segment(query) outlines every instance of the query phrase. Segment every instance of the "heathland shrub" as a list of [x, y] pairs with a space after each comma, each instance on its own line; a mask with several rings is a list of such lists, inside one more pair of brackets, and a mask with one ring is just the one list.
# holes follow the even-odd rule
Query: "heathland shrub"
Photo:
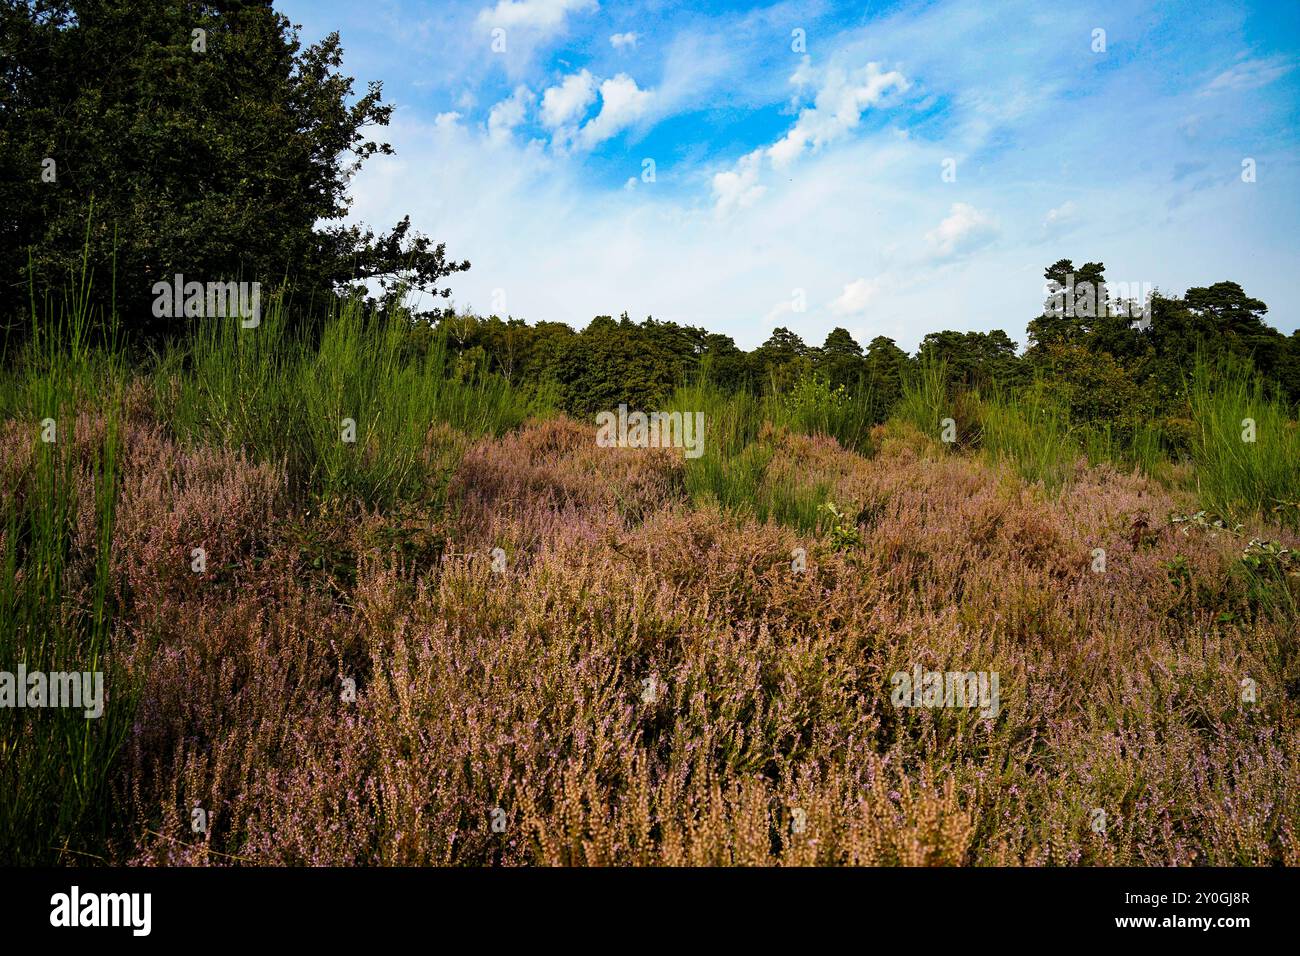
[[[592, 422], [529, 415], [534, 403], [468, 365], [451, 375], [436, 338], [413, 344], [391, 317], [333, 316], [318, 344], [280, 331], [270, 310], [257, 339], [210, 326], [142, 372], [86, 349], [33, 352], [6, 376], [0, 437], [0, 648], [4, 661], [103, 664], [110, 698], [101, 722], [68, 713], [0, 710], [0, 857], [15, 862], [488, 865], [591, 864], [1300, 864], [1295, 561], [1300, 539], [1266, 506], [1215, 524], [1187, 488], [1153, 482], [1141, 469], [1085, 464], [1086, 443], [1042, 407], [1018, 407], [998, 397], [949, 399], [941, 379], [914, 383], [912, 416], [868, 433], [872, 455], [857, 453], [814, 422], [772, 421], [771, 398], [721, 394], [702, 384], [678, 391], [673, 407], [706, 413], [704, 453], [597, 446]], [[890, 685], [916, 670], [998, 675], [1001, 696], [995, 715], [964, 707], [900, 706]], [[938, 450], [941, 418], [960, 419], [985, 451]], [[58, 443], [40, 440], [46, 412], [60, 423]], [[334, 426], [354, 417], [357, 442], [342, 442]]]

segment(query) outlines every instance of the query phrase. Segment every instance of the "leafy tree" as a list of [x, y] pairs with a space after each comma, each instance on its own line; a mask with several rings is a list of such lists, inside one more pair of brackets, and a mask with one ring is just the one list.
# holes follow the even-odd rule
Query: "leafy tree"
[[753, 390], [756, 386], [754, 370], [749, 355], [738, 347], [730, 336], [715, 333], [705, 334], [703, 342], [703, 357], [707, 364], [709, 380], [724, 392], [735, 392], [748, 389]]
[[890, 338], [878, 335], [868, 343], [865, 359], [865, 374], [879, 410], [877, 417], [883, 419], [901, 397], [903, 387], [911, 362], [906, 353]]
[[986, 333], [945, 331], [928, 334], [922, 341], [917, 358], [922, 362], [942, 361], [946, 365], [949, 381], [967, 388], [986, 388], [993, 385], [1009, 384], [1017, 380], [1020, 372], [1015, 343], [1001, 329]]
[[826, 377], [832, 387], [852, 388], [863, 378], [865, 371], [862, 348], [845, 329], [837, 327], [830, 332], [820, 350], [818, 358], [818, 368]]
[[168, 0], [0, 0], [0, 261], [0, 320], [12, 324], [25, 307], [29, 280], [41, 291], [62, 285], [79, 268], [85, 243], [98, 277], [91, 293], [102, 303], [113, 289], [127, 328], [155, 332], [177, 323], [152, 318], [153, 284], [181, 272], [188, 281], [258, 281], [268, 286], [291, 277], [302, 299], [348, 291], [371, 279], [389, 293], [402, 281], [438, 295], [438, 281], [469, 266], [449, 260], [443, 247], [413, 232], [406, 218], [385, 233], [339, 222], [349, 210], [348, 181], [367, 158], [392, 148], [367, 136], [367, 128], [387, 125], [393, 107], [383, 104], [379, 82], [354, 98], [352, 79], [339, 73], [342, 53], [337, 33], [303, 49], [295, 28], [267, 2]]
[[1278, 380], [1288, 400], [1293, 404], [1300, 402], [1300, 329], [1296, 329], [1286, 341], [1279, 357], [1276, 372]]
[[1071, 423], [1116, 426], [1121, 436], [1129, 435], [1138, 425], [1151, 423], [1155, 415], [1146, 396], [1116, 359], [1107, 354], [1090, 352], [1083, 344], [1058, 343], [1048, 348], [1041, 364], [1042, 382], [1053, 400], [1060, 401], [1069, 409]]
[[753, 356], [760, 381], [765, 385], [774, 384], [778, 390], [786, 390], [806, 369], [807, 363], [794, 367], [797, 360], [809, 358], [809, 349], [799, 336], [787, 328], [778, 326], [764, 344], [757, 349]]
[[1032, 360], [1038, 359], [1049, 346], [1060, 344], [1075, 344], [1084, 339], [1093, 328], [1095, 318], [1101, 313], [1101, 304], [1105, 299], [1104, 265], [1100, 263], [1087, 263], [1076, 270], [1071, 259], [1061, 259], [1047, 268], [1044, 273], [1049, 292], [1043, 313], [1029, 323], [1028, 330], [1030, 346], [1028, 352]]
[[828, 335], [821, 349], [823, 356], [847, 356], [860, 357], [863, 353], [862, 347], [854, 340], [849, 332], [842, 328], [836, 327]]

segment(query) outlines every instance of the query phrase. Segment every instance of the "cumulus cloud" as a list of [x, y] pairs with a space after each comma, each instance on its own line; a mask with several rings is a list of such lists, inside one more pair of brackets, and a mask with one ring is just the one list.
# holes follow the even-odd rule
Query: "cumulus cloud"
[[[892, 90], [904, 91], [910, 87], [907, 79], [898, 71], [883, 72], [878, 63], [872, 62], [852, 73], [836, 68], [825, 71], [813, 105], [801, 111], [795, 123], [782, 138], [770, 146], [756, 150], [741, 159], [734, 170], [716, 174], [713, 179], [716, 212], [720, 215], [752, 204], [765, 191], [760, 182], [764, 157], [777, 170], [783, 170], [807, 150], [814, 152], [844, 136], [858, 126], [865, 111], [880, 102]], [[791, 83], [799, 89], [812, 84], [817, 74], [806, 56], [790, 77]]]
[[610, 36], [610, 43], [616, 49], [623, 49], [629, 47], [633, 47], [637, 46], [638, 36], [635, 32], [630, 32], [616, 33]]
[[528, 107], [536, 97], [526, 86], [521, 85], [516, 87], [510, 97], [495, 104], [489, 112], [488, 121], [489, 134], [495, 141], [508, 138], [512, 130], [524, 121]]
[[[540, 110], [542, 124], [552, 130], [552, 145], [562, 152], [570, 146], [582, 149], [591, 149], [633, 125], [646, 116], [655, 96], [654, 91], [641, 89], [633, 78], [624, 73], [602, 81], [584, 69], [564, 78], [558, 85], [550, 87], [544, 93]], [[584, 124], [583, 120], [599, 94], [600, 110]]]
[[646, 113], [653, 96], [650, 90], [641, 90], [633, 79], [626, 74], [621, 74], [600, 83], [601, 108], [599, 113], [582, 127], [578, 138], [581, 145], [590, 148], [612, 137], [632, 125]]
[[596, 97], [596, 80], [588, 70], [584, 69], [564, 78], [560, 84], [546, 89], [543, 95], [541, 107], [541, 120], [544, 126], [553, 129], [569, 124], [581, 118]]
[[996, 226], [992, 219], [967, 203], [957, 202], [952, 205], [950, 213], [936, 228], [925, 235], [925, 240], [930, 249], [931, 257], [937, 259], [950, 259], [971, 251], [991, 241], [997, 234]]
[[1058, 207], [1049, 210], [1044, 220], [1044, 226], [1049, 229], [1060, 227], [1073, 221], [1077, 214], [1077, 205], [1072, 201], [1068, 200]]
[[499, 0], [495, 7], [482, 9], [478, 17], [479, 24], [486, 27], [521, 28], [543, 32], [552, 32], [562, 26], [569, 13], [593, 10], [598, 6], [596, 0]]
[[764, 193], [765, 188], [758, 183], [762, 152], [760, 148], [741, 158], [735, 169], [715, 174], [712, 179], [712, 186], [715, 202], [715, 210], [719, 216], [723, 216], [735, 209], [743, 209], [753, 204]]
[[[417, 105], [399, 107], [386, 136], [398, 153], [374, 157], [357, 178], [351, 221], [384, 224], [404, 215], [474, 267], [448, 280], [458, 306], [485, 305], [496, 288], [508, 289], [514, 315], [581, 325], [597, 314], [648, 314], [733, 335], [746, 349], [757, 346], [780, 324], [811, 340], [840, 324], [863, 343], [884, 334], [910, 350], [956, 300], [963, 302], [963, 328], [1007, 327], [1042, 311], [1041, 267], [1061, 256], [1058, 234], [1033, 225], [1066, 221], [1071, 197], [1079, 220], [1144, 224], [1141, 230], [1118, 226], [1094, 237], [1107, 261], [1177, 289], [1206, 281], [1197, 263], [1215, 262], [1267, 301], [1289, 302], [1287, 256], [1294, 258], [1293, 225], [1284, 201], [1268, 221], [1257, 205], [1193, 200], [1169, 217], [1168, 141], [1179, 141], [1178, 120], [1194, 112], [1236, 154], [1236, 130], [1222, 126], [1221, 97], [1193, 97], [1234, 61], [1198, 74], [1195, 59], [1168, 62], [1170, 82], [1153, 82], [1150, 61], [1111, 61], [1123, 82], [1101, 91], [1091, 77], [1074, 97], [1058, 66], [1078, 48], [1077, 33], [1046, 30], [1030, 48], [1004, 42], [1023, 24], [1023, 10], [995, 13], [969, 4], [959, 18], [942, 2], [843, 37], [819, 37], [816, 56], [806, 64], [772, 39], [765, 20], [748, 40], [727, 22], [688, 25], [674, 35], [672, 22], [655, 20], [656, 62], [623, 68], [654, 93], [632, 129], [677, 110], [683, 118], [662, 140], [675, 146], [673, 172], [652, 189], [636, 180], [634, 152], [588, 161], [575, 137], [602, 107], [598, 98], [555, 130], [573, 131], [576, 149], [555, 149], [525, 131], [554, 132], [541, 122], [543, 91], [586, 66], [596, 86], [641, 52], [605, 44], [614, 29], [645, 28], [641, 23], [600, 25], [571, 12], [565, 29], [590, 26], [581, 43], [563, 52], [573, 65], [522, 66], [505, 87], [485, 45], [444, 37], [449, 54], [472, 47], [435, 109], [461, 111], [466, 118], [438, 123]], [[843, 120], [831, 93], [869, 86], [860, 68], [871, 60], [899, 71], [936, 104], [925, 109], [895, 87], [852, 119], [860, 101], [848, 92]], [[537, 91], [513, 134], [496, 143], [484, 120], [493, 101], [508, 97], [519, 82]], [[1096, 159], [1086, 150], [1129, 122], [1156, 132], [1132, 140], [1122, 158]], [[979, 156], [981, 176], [962, 174], [961, 187], [940, 186], [935, 172], [945, 156]], [[805, 133], [788, 172], [777, 173], [767, 152], [795, 126]], [[783, 125], [755, 140], [749, 110], [778, 109], [795, 98]], [[1292, 73], [1252, 94], [1271, 117], [1284, 108]], [[910, 115], [879, 132], [876, 114], [904, 96]], [[476, 69], [480, 102], [455, 99]], [[1216, 90], [1247, 83], [1250, 70], [1235, 68]], [[1172, 18], [1188, 37], [1202, 34], [1194, 18]], [[789, 297], [795, 287], [807, 290], [807, 308], [797, 312]], [[518, 29], [510, 31], [510, 57], [527, 48]], [[1041, 131], [1062, 114], [1075, 117], [1046, 138]], [[715, 151], [724, 142], [742, 142], [720, 162]], [[498, 0], [477, 0], [467, 15], [496, 6]], [[917, 119], [911, 138], [892, 127]], [[734, 106], [734, 123], [712, 111]], [[519, 114], [502, 108], [496, 126]], [[1294, 308], [1278, 327], [1295, 328]], [[844, 67], [842, 83], [826, 67]]]
[[[899, 71], [883, 72], [878, 64], [873, 62], [852, 73], [836, 68], [828, 70], [812, 106], [801, 111], [797, 121], [787, 134], [767, 151], [775, 167], [784, 168], [809, 148], [816, 150], [838, 139], [859, 125], [863, 112], [880, 102], [892, 90], [906, 91], [910, 84]], [[798, 84], [808, 83], [809, 77], [803, 65], [791, 78]]]
[[843, 286], [842, 294], [829, 303], [830, 311], [837, 316], [856, 316], [862, 314], [879, 294], [883, 285], [879, 279], [870, 279], [860, 278]]
[[812, 85], [816, 80], [816, 71], [813, 67], [810, 55], [803, 55], [799, 65], [789, 79], [790, 84], [798, 90], [802, 90]]

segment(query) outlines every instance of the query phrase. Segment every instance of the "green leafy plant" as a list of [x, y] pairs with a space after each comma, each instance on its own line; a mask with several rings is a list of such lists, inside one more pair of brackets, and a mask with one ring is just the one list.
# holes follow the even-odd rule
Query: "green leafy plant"
[[819, 511], [824, 512], [828, 517], [828, 532], [832, 549], [838, 552], [848, 550], [859, 547], [862, 543], [861, 533], [855, 522], [847, 515], [839, 510], [833, 501], [828, 501], [820, 506]]
[[1252, 571], [1264, 573], [1281, 573], [1289, 576], [1300, 577], [1300, 552], [1287, 548], [1278, 542], [1252, 538], [1242, 551], [1241, 560]]
[[1180, 588], [1191, 585], [1191, 569], [1184, 555], [1177, 555], [1161, 564], [1168, 574], [1171, 583]]
[[1243, 526], [1239, 523], [1228, 524], [1223, 517], [1203, 509], [1192, 514], [1171, 514], [1169, 520], [1185, 537], [1194, 529], [1206, 532], [1213, 536], [1221, 533], [1225, 533], [1239, 537]]

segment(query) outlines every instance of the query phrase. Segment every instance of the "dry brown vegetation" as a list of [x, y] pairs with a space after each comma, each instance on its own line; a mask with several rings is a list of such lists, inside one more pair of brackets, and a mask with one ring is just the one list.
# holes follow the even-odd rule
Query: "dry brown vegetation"
[[[1259, 864], [1300, 861], [1300, 752], [1294, 619], [1263, 604], [1236, 572], [1241, 544], [1227, 536], [1174, 530], [1166, 518], [1189, 504], [1148, 479], [1081, 467], [1057, 498], [978, 458], [946, 454], [904, 427], [879, 428], [873, 458], [844, 451], [832, 440], [767, 429], [758, 439], [776, 450], [766, 481], [822, 487], [854, 517], [862, 543], [836, 551], [828, 537], [690, 502], [679, 451], [596, 448], [591, 427], [558, 417], [475, 443], [448, 427], [429, 431], [430, 456], [459, 456], [443, 507], [382, 513], [356, 504], [301, 508], [283, 469], [231, 451], [183, 445], [140, 402], [128, 403], [111, 568], [119, 606], [112, 662], [138, 681], [136, 713], [109, 785], [117, 817], [106, 859], [143, 864]], [[991, 721], [968, 709], [899, 709], [890, 702], [890, 674], [923, 668], [1000, 673], [1001, 712]], [[20, 496], [32, 468], [25, 438], [5, 434], [0, 482]], [[83, 537], [94, 538], [92, 482], [78, 489]], [[74, 446], [93, 444], [97, 418], [80, 417]], [[208, 811], [207, 833], [192, 832], [192, 808]], [[1257, 703], [1242, 702], [1242, 678], [1257, 681]], [[207, 550], [207, 571], [190, 571], [194, 547]], [[1093, 573], [1093, 548], [1106, 549], [1106, 572]], [[1106, 811], [1105, 833], [1089, 828], [1094, 808]], [[807, 550], [806, 571], [791, 569], [796, 547]], [[491, 549], [505, 551], [505, 570], [492, 570]], [[356, 681], [356, 701], [343, 700], [344, 679]]]

